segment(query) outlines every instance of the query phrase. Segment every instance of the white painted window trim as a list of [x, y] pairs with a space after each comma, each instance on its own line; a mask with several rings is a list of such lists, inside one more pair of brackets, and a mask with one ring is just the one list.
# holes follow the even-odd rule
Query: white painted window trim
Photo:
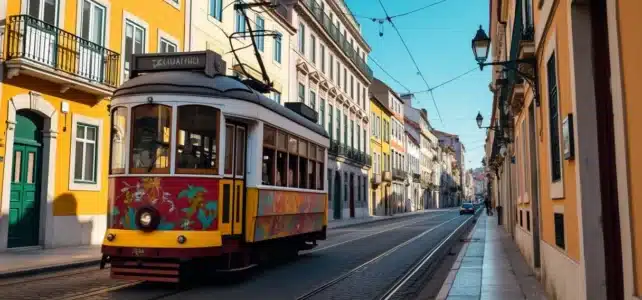
[[[567, 215], [565, 213], [565, 209], [564, 205], [559, 204], [561, 205], [553, 205], [553, 214], [558, 213], [563, 215], [564, 217], [564, 242], [565, 248], [562, 248], [558, 246], [555, 240], [554, 240], [553, 241], [552, 247], [561, 252], [566, 254], [568, 251], [567, 252], [568, 246], [568, 233], [567, 228], [568, 220], [566, 219]], [[555, 220], [553, 218], [553, 227], [554, 239], [555, 239], [555, 223], [554, 225]]]
[[[547, 70], [546, 66], [553, 53], [559, 54], [557, 50], [557, 38], [556, 31], [552, 30], [549, 35], [549, 42], [546, 47], [544, 55], [545, 61], [542, 62], [544, 66], [542, 69], [545, 75], [542, 83], [545, 87], [543, 90], [545, 91], [547, 104], [546, 115], [546, 123], [549, 127], [546, 134], [549, 143], [546, 150], [548, 154], [547, 158], [549, 171], [548, 177], [547, 179], [550, 184], [550, 195], [551, 199], [562, 199], [565, 197], [564, 188], [564, 182], [565, 178], [564, 173], [564, 160], [561, 159], [560, 164], [560, 171], [561, 176], [560, 180], [553, 182], [551, 178], [552, 170], [552, 158], [550, 146], [551, 142], [550, 129], [550, 101], [548, 93], [548, 87]], [[560, 159], [563, 158], [561, 146], [562, 145], [561, 138], [561, 121], [562, 117], [561, 110], [561, 100], [559, 72], [559, 56], [556, 55], [556, 59], [555, 63], [558, 91], [558, 128], [560, 131], [559, 135], [560, 151]]]
[[[110, 34], [111, 30], [109, 30], [111, 24], [110, 20], [111, 12], [111, 2], [103, 0], [89, 0], [89, 1], [97, 3], [105, 8], [105, 15], [103, 33], [104, 39], [104, 43], [103, 47], [108, 49], [110, 44]], [[76, 35], [80, 36], [81, 32], [82, 24], [82, 9], [84, 1], [77, 1], [77, 14], [76, 31]]]
[[[58, 7], [56, 12], [57, 16], [57, 23], [59, 24], [55, 25], [59, 28], [63, 28], [64, 26], [65, 17], [66, 5], [66, 0], [56, 0], [58, 4]], [[27, 8], [29, 0], [21, 0], [20, 13], [20, 14], [25, 15], [27, 15]], [[5, 1], [5, 6], [7, 5]], [[41, 0], [39, 1], [43, 1], [45, 0]]]
[[[158, 35], [157, 42], [157, 52], [160, 52], [161, 45], [161, 41], [164, 40], [172, 44], [176, 47], [176, 51], [178, 52], [182, 51], [182, 49], [178, 40], [178, 39], [164, 31], [159, 28], [157, 31], [157, 37]], [[166, 1], [170, 1], [172, 0], [168, 0]]]
[[[104, 136], [103, 120], [84, 116], [79, 114], [73, 113], [72, 116], [72, 121], [70, 161], [69, 180], [69, 190], [74, 191], [101, 191], [101, 183], [103, 178], [102, 173], [102, 166], [103, 150], [105, 141]], [[96, 158], [95, 162], [96, 172], [96, 183], [85, 183], [75, 182], [75, 169], [76, 141], [77, 123], [81, 123], [97, 127]]]
[[[144, 53], [149, 53], [149, 38], [150, 34], [149, 27], [148, 23], [144, 21], [140, 18], [127, 11], [123, 11], [122, 27], [121, 38], [121, 53], [123, 56], [126, 52], [125, 53], [126, 42], [125, 44], [126, 35], [126, 25], [128, 21], [134, 23], [139, 26], [145, 29], [144, 46]], [[120, 61], [120, 71], [124, 70], [125, 59], [121, 57]], [[125, 82], [128, 78], [125, 78], [125, 72], [121, 72], [121, 83]]]
[[166, 4], [167, 3], [178, 10], [180, 10], [181, 3], [180, 1], [182, 0], [165, 0]]

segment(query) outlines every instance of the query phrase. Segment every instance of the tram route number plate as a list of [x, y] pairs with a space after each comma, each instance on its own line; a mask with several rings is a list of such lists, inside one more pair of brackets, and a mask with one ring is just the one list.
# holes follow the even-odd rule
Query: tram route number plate
[[141, 248], [133, 248], [132, 251], [133, 256], [141, 256], [145, 254], [145, 249]]

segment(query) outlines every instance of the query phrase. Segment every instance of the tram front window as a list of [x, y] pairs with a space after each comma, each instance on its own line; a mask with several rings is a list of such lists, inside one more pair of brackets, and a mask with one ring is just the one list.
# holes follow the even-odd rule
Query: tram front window
[[127, 108], [123, 107], [117, 107], [112, 110], [112, 115], [111, 148], [111, 174], [122, 174], [125, 172], [126, 152], [126, 146], [125, 139], [127, 127]]
[[217, 159], [219, 120], [219, 111], [213, 107], [198, 105], [187, 105], [178, 107], [177, 127], [176, 168], [176, 173], [189, 174], [218, 174]]
[[132, 137], [131, 160], [131, 173], [169, 173], [171, 119], [172, 111], [171, 107], [157, 104], [144, 104], [132, 108]]

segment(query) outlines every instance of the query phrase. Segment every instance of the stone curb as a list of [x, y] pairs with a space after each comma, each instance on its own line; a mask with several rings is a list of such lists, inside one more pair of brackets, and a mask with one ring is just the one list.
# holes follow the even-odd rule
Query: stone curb
[[0, 273], [0, 279], [10, 279], [22, 277], [35, 275], [39, 275], [56, 272], [87, 267], [94, 266], [98, 267], [100, 263], [101, 259], [86, 259], [81, 261], [69, 263], [65, 263], [56, 265], [50, 265], [34, 267], [8, 271]]

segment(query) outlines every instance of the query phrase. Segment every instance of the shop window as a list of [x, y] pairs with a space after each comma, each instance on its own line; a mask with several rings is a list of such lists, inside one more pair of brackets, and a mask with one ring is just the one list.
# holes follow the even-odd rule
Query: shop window
[[176, 173], [189, 174], [218, 174], [218, 163], [219, 119], [219, 110], [211, 107], [199, 105], [186, 105], [178, 107], [177, 125], [176, 164]]
[[170, 149], [171, 122], [172, 108], [168, 106], [156, 104], [146, 104], [137, 106], [132, 109], [132, 126], [131, 161], [130, 172], [136, 174], [157, 173], [169, 173]]

